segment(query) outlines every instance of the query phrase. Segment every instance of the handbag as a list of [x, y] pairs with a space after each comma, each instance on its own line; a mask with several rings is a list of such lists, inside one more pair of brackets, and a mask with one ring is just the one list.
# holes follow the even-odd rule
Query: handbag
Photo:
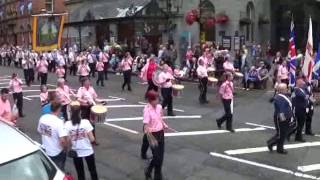
[[[77, 158], [78, 156], [78, 154], [76, 150], [70, 149], [67, 154], [69, 156], [67, 157], [73, 158]], [[79, 123], [76, 131], [76, 136], [75, 138], [76, 140], [75, 144], [76, 146], [77, 142], [79, 132], [79, 128], [80, 124]]]

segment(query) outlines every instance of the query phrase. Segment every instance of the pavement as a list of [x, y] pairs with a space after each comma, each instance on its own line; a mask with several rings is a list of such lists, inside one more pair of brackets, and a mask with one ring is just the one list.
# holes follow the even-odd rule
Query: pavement
[[[307, 143], [286, 142], [287, 155], [282, 155], [275, 153], [269, 153], [266, 146], [266, 141], [274, 134], [273, 119], [273, 106], [268, 101], [272, 94], [272, 90], [260, 91], [244, 91], [237, 89], [234, 110], [234, 127], [237, 133], [231, 133], [217, 128], [215, 120], [223, 114], [223, 108], [218, 98], [214, 87], [210, 87], [208, 93], [209, 105], [199, 105], [198, 100], [199, 94], [196, 83], [184, 82], [185, 88], [179, 96], [174, 98], [174, 105], [176, 117], [165, 119], [170, 127], [176, 131], [167, 132], [165, 142], [165, 152], [163, 168], [163, 174], [166, 180], [276, 180], [320, 179], [320, 136], [305, 136]], [[95, 147], [96, 164], [100, 180], [144, 180], [143, 170], [147, 162], [140, 159], [140, 148], [142, 141], [142, 114], [146, 85], [134, 76], [132, 80], [133, 92], [121, 91], [122, 76], [110, 74], [109, 80], [105, 82], [105, 87], [96, 87], [93, 80], [93, 84], [100, 98], [108, 100], [108, 110], [106, 122], [97, 125], [97, 139], [101, 145]], [[36, 82], [32, 87], [24, 87], [24, 109], [26, 116], [17, 123], [24, 129], [25, 133], [40, 143], [40, 137], [36, 131], [37, 124], [40, 116], [39, 82]], [[22, 70], [0, 66], [0, 87], [7, 86], [11, 73], [16, 72], [22, 77]], [[319, 133], [319, 108], [315, 108], [313, 128], [315, 133]], [[79, 89], [78, 77], [67, 76], [68, 84], [75, 89]], [[50, 73], [48, 83], [50, 89], [56, 85], [56, 76]], [[66, 170], [76, 176], [72, 160], [68, 159]]]

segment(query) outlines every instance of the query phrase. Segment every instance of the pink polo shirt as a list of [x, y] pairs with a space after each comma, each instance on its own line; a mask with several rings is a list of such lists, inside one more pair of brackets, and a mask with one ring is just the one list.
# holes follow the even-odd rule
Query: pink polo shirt
[[174, 78], [172, 74], [168, 72], [161, 72], [159, 76], [159, 81], [163, 88], [170, 88], [172, 87], [172, 83], [171, 81], [167, 82], [166, 83], [167, 79], [173, 80]]
[[127, 71], [131, 69], [131, 67], [133, 60], [132, 58], [127, 58], [127, 60], [123, 59], [121, 63], [121, 66], [123, 71]]
[[99, 59], [103, 61], [101, 62], [105, 62], [104, 63], [108, 62], [109, 56], [107, 53], [100, 53], [99, 55]]
[[[208, 58], [206, 56], [202, 56], [198, 59], [198, 63], [199, 62], [201, 59], [205, 67], [209, 66], [208, 65]], [[198, 65], [199, 65], [200, 64], [198, 64]]]
[[207, 70], [205, 66], [199, 65], [197, 69], [197, 74], [199, 78], [209, 77], [208, 76]]
[[227, 99], [225, 100], [232, 99], [233, 99], [233, 93], [234, 89], [233, 86], [233, 82], [229, 81], [226, 81], [220, 86], [219, 93], [221, 95], [222, 99]]
[[278, 75], [277, 75], [280, 80], [283, 80], [288, 79], [288, 75], [289, 73], [287, 67], [286, 67], [282, 65], [280, 65], [278, 69]]
[[66, 85], [65, 84], [63, 88], [59, 87], [56, 88], [56, 92], [58, 97], [59, 97], [60, 100], [62, 105], [65, 105], [70, 104], [71, 100], [70, 95], [70, 88]]
[[17, 79], [14, 79], [10, 80], [9, 85], [10, 89], [12, 89], [13, 93], [18, 93], [22, 92], [22, 85], [23, 83], [21, 79], [15, 78]]
[[[97, 95], [94, 89], [90, 86], [88, 89], [84, 87], [81, 87], [78, 89], [77, 96], [78, 99], [86, 102], [90, 102], [90, 103], [94, 101], [97, 97]], [[85, 106], [89, 104], [86, 104], [80, 101], [81, 105], [84, 105]]]
[[143, 113], [144, 118], [143, 122], [147, 127], [149, 130], [149, 132], [158, 132], [164, 129], [164, 123], [162, 117], [162, 106], [158, 104], [155, 108], [152, 105], [148, 104], [147, 104], [144, 109]]
[[231, 62], [227, 61], [225, 63], [224, 61], [223, 67], [225, 71], [232, 72], [233, 73], [235, 71], [234, 66]]
[[62, 67], [58, 67], [56, 71], [56, 74], [58, 78], [63, 78], [65, 74], [65, 69]]
[[11, 121], [11, 106], [9, 100], [6, 100], [4, 103], [3, 101], [0, 97], [0, 117], [1, 117], [7, 120], [7, 121]]
[[88, 76], [90, 71], [90, 69], [88, 65], [84, 64], [80, 64], [78, 67], [78, 74], [81, 76]]
[[45, 60], [41, 60], [37, 62], [37, 66], [38, 72], [43, 73], [47, 73], [48, 71], [48, 62]]
[[48, 92], [43, 92], [45, 93], [40, 93], [40, 100], [42, 104], [42, 105], [48, 102]]
[[104, 63], [100, 61], [98, 62], [97, 62], [96, 66], [96, 70], [102, 72], [100, 71], [104, 71]]

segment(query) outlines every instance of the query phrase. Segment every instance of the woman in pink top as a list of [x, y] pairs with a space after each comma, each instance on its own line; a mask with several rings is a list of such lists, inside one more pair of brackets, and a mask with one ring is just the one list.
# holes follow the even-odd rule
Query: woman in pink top
[[40, 93], [41, 91], [40, 95], [41, 107], [42, 107], [48, 103], [49, 103], [48, 98], [48, 92], [47, 87], [46, 85], [42, 85], [40, 88]]
[[128, 91], [132, 91], [131, 87], [130, 83], [131, 85], [131, 68], [133, 61], [133, 59], [128, 51], [127, 53], [126, 51], [125, 56], [121, 62], [120, 66], [123, 72], [124, 81], [122, 87], [123, 92], [126, 85], [127, 85], [128, 89]]
[[104, 87], [104, 78], [105, 74], [104, 70], [106, 69], [104, 69], [105, 63], [102, 61], [104, 60], [100, 58], [100, 59], [96, 64], [96, 70], [98, 73], [98, 78], [96, 82], [96, 85], [99, 86], [99, 82], [100, 82], [102, 87]]
[[23, 112], [23, 100], [22, 85], [23, 83], [21, 79], [17, 77], [17, 74], [13, 72], [12, 77], [9, 83], [9, 86], [13, 94], [13, 98], [15, 102], [18, 109], [19, 115], [19, 117], [24, 117]]
[[9, 89], [5, 88], [4, 88], [2, 89], [1, 89], [0, 106], [0, 121], [3, 121], [11, 125], [15, 126], [17, 118], [16, 116], [12, 114], [11, 110], [11, 106], [9, 100]]
[[57, 68], [56, 71], [57, 78], [64, 78], [66, 71], [65, 73], [65, 69], [64, 66], [60, 64]]
[[88, 77], [90, 70], [90, 69], [84, 58], [81, 58], [80, 65], [79, 63], [77, 73], [79, 76], [79, 81], [82, 82], [84, 78], [85, 79], [87, 77]]
[[287, 61], [284, 60], [280, 66], [279, 65], [277, 77], [278, 81], [279, 82], [284, 83], [288, 85], [289, 83], [289, 73], [287, 65]]
[[225, 73], [224, 74], [224, 81], [220, 87], [219, 92], [219, 93], [221, 97], [225, 112], [225, 114], [220, 118], [216, 120], [218, 128], [221, 129], [221, 125], [226, 121], [226, 129], [231, 132], [235, 132], [232, 127], [233, 109], [233, 95], [234, 89], [232, 79], [233, 81], [233, 78], [232, 73], [228, 72], [227, 72]]
[[46, 85], [47, 83], [48, 66], [48, 63], [42, 55], [41, 54], [40, 59], [37, 63], [37, 67], [36, 65], [41, 81], [41, 85]]
[[62, 107], [61, 111], [65, 121], [68, 121], [68, 116], [67, 112], [68, 106], [71, 102], [71, 95], [75, 96], [73, 92], [71, 90], [66, 84], [65, 86], [65, 80], [63, 78], [59, 78], [57, 82], [57, 84], [56, 93], [59, 99], [61, 104], [62, 104]]
[[[142, 146], [142, 155], [145, 155], [149, 144], [150, 144], [153, 156], [151, 161], [149, 165], [145, 171], [145, 175], [146, 179], [151, 179], [151, 174], [154, 168], [154, 180], [162, 180], [162, 173], [161, 171], [163, 162], [164, 154], [164, 129], [168, 128], [167, 124], [163, 120], [162, 116], [163, 116], [162, 106], [159, 104], [158, 95], [155, 91], [149, 91], [147, 94], [148, 103], [145, 107], [143, 112], [144, 120], [143, 119], [145, 136], [144, 138], [144, 142]], [[145, 141], [149, 140], [149, 142]]]

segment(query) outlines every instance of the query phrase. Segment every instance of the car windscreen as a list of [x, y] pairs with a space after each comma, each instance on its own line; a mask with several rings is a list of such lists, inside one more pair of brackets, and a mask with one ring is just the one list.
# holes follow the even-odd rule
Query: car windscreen
[[0, 165], [0, 179], [8, 179], [31, 180], [53, 180], [54, 177], [57, 172], [57, 170], [55, 167], [41, 151], [40, 150], [9, 162]]

